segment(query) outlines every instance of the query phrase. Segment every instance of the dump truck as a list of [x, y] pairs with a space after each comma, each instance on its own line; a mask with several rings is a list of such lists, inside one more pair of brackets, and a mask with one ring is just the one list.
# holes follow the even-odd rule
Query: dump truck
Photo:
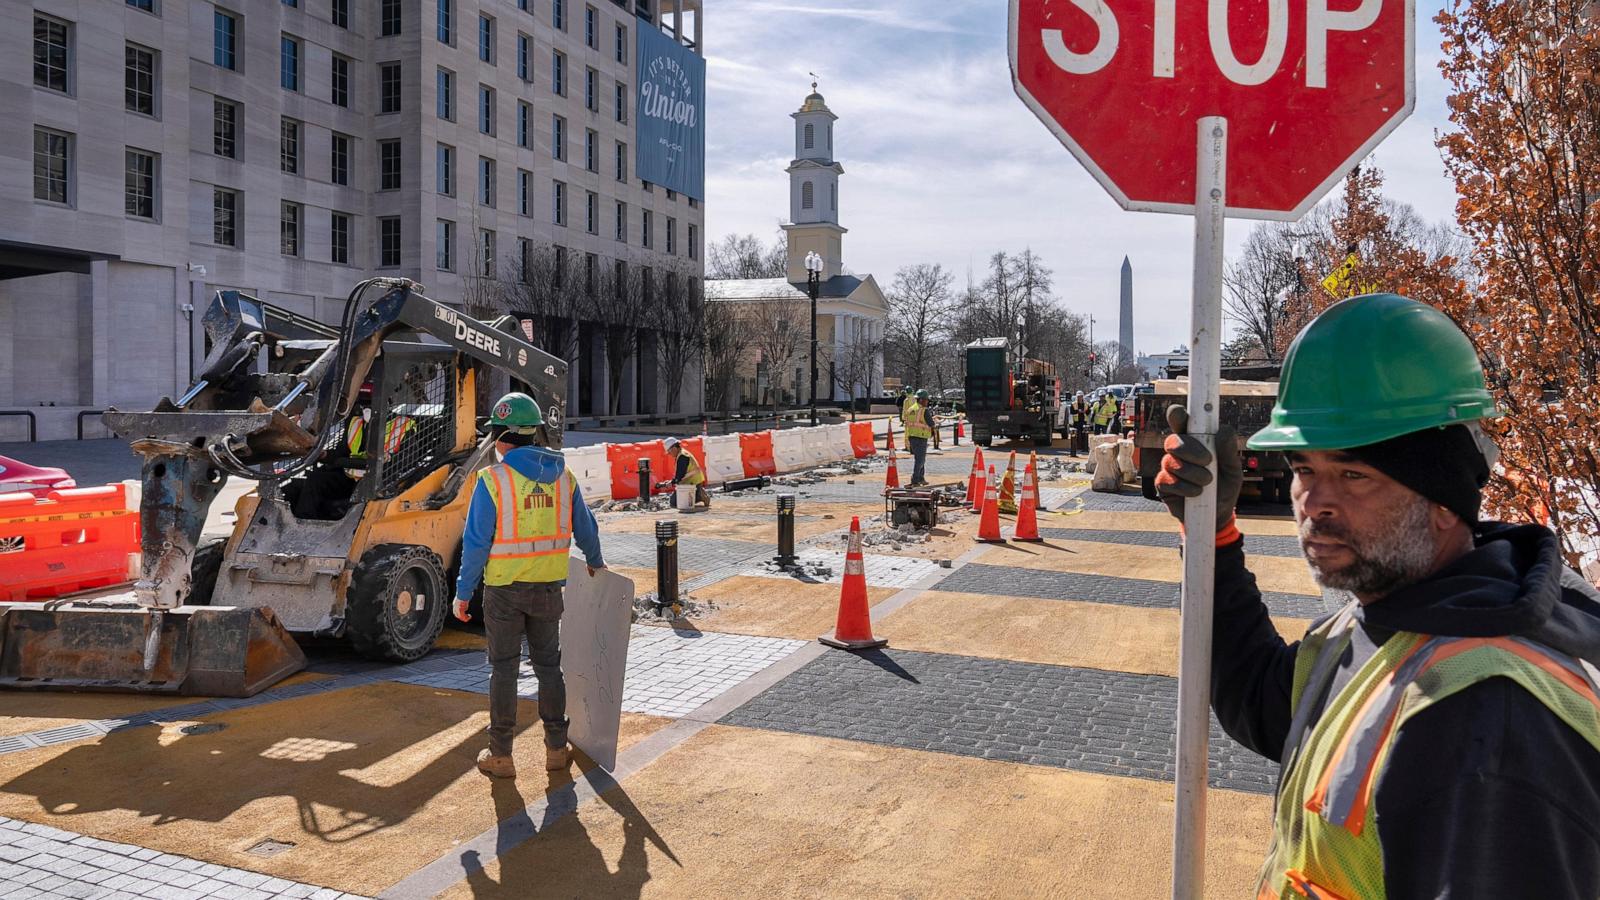
[[1060, 383], [1052, 364], [1016, 354], [1007, 338], [980, 338], [965, 347], [966, 373], [964, 382], [965, 410], [973, 441], [982, 446], [990, 446], [995, 436], [1016, 440], [1030, 439], [1036, 446], [1051, 446], [1053, 433], [1057, 430], [1060, 404]]
[[[1219, 424], [1232, 426], [1237, 433], [1245, 483], [1257, 485], [1263, 502], [1288, 504], [1292, 473], [1285, 454], [1275, 451], [1256, 451], [1245, 448], [1245, 440], [1269, 423], [1278, 388], [1276, 381], [1234, 380], [1224, 378], [1220, 385]], [[1188, 381], [1184, 378], [1154, 381], [1152, 392], [1134, 394], [1135, 453], [1142, 494], [1149, 499], [1158, 499], [1155, 478], [1159, 471], [1165, 438], [1171, 432], [1165, 415], [1169, 405], [1187, 405]]]
[[[210, 350], [193, 385], [179, 399], [164, 398], [151, 412], [106, 412], [104, 423], [142, 456], [140, 514], [142, 558], [132, 595], [0, 607], [0, 688], [122, 691], [242, 697], [261, 691], [307, 664], [297, 639], [343, 641], [370, 658], [401, 662], [419, 658], [433, 647], [448, 613], [473, 476], [493, 458], [493, 440], [479, 431], [475, 400], [480, 374], [495, 368], [532, 393], [546, 412], [548, 446], [560, 445], [568, 366], [519, 337], [512, 317], [482, 322], [424, 295], [420, 286], [403, 278], [365, 280], [350, 293], [339, 328], [327, 337], [291, 337], [275, 330], [260, 301], [235, 291], [219, 291], [203, 319]], [[249, 479], [257, 486], [238, 501], [234, 528], [224, 539], [199, 542], [210, 505], [230, 478]]]

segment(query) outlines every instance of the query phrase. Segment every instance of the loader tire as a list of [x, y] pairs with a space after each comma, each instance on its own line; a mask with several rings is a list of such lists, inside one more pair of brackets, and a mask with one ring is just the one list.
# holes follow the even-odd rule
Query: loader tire
[[432, 551], [416, 545], [388, 544], [376, 546], [364, 554], [353, 575], [346, 597], [346, 633], [355, 650], [368, 658], [400, 662], [414, 661], [430, 651], [441, 631], [450, 606], [443, 565]]
[[224, 536], [200, 541], [192, 558], [190, 591], [184, 603], [188, 605], [211, 605], [217, 581], [219, 577], [225, 548], [228, 538]]

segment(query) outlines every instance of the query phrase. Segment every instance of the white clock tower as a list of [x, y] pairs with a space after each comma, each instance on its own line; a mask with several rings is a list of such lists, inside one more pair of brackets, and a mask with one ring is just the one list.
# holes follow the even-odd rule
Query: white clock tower
[[806, 282], [807, 276], [804, 260], [808, 252], [817, 252], [825, 262], [821, 278], [826, 279], [842, 274], [842, 236], [847, 230], [839, 225], [838, 204], [838, 180], [844, 169], [834, 158], [833, 125], [837, 118], [828, 108], [813, 82], [813, 90], [792, 117], [795, 121], [795, 157], [786, 170], [790, 176], [791, 198], [790, 223], [782, 226], [787, 233], [787, 279], [792, 283]]

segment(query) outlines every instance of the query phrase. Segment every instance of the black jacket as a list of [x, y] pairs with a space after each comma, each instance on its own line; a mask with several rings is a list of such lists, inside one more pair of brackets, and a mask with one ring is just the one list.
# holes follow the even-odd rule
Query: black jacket
[[[1475, 685], [1418, 713], [1402, 727], [1376, 786], [1375, 813], [1383, 852], [1387, 893], [1391, 900], [1422, 898], [1524, 898], [1594, 900], [1600, 896], [1600, 753], [1527, 691], [1508, 679], [1496, 678]], [[1557, 537], [1544, 527], [1485, 523], [1479, 527], [1476, 549], [1431, 577], [1359, 609], [1355, 636], [1329, 693], [1340, 691], [1357, 668], [1397, 631], [1462, 637], [1523, 636], [1600, 665], [1600, 593], [1563, 564]], [[1214, 709], [1223, 728], [1241, 744], [1280, 762], [1289, 727], [1295, 645], [1286, 645], [1271, 624], [1253, 575], [1246, 569], [1242, 539], [1217, 550], [1212, 688]]]

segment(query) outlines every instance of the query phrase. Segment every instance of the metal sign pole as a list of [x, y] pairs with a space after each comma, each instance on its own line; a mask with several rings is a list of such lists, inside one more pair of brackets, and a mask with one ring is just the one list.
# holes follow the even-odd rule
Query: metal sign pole
[[[1172, 898], [1176, 900], [1200, 900], [1204, 892], [1205, 813], [1208, 768], [1209, 682], [1212, 633], [1217, 495], [1215, 477], [1199, 496], [1184, 503], [1184, 566], [1181, 611], [1180, 664]], [[1215, 452], [1218, 426], [1221, 329], [1221, 293], [1224, 258], [1224, 217], [1226, 197], [1227, 119], [1207, 116], [1198, 121], [1194, 257], [1188, 401], [1189, 430]]]

